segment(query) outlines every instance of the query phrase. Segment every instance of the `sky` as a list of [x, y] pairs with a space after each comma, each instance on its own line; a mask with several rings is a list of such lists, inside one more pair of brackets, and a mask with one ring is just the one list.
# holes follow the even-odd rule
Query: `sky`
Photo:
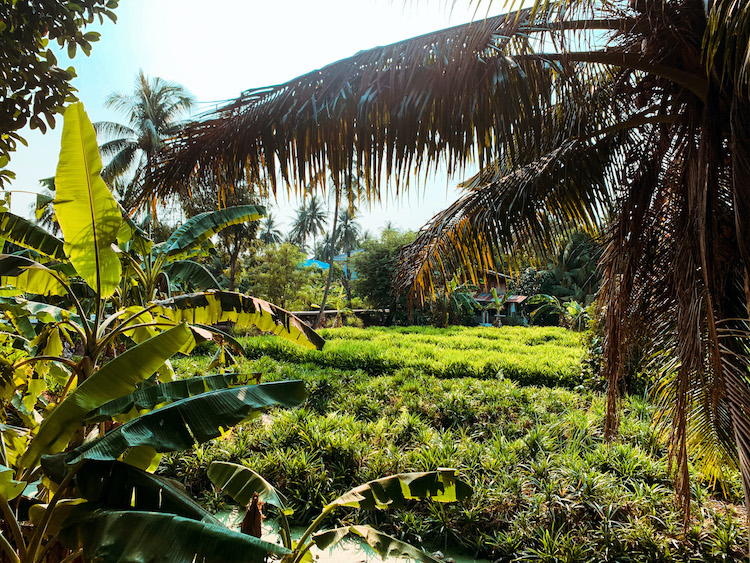
[[[245, 89], [280, 83], [360, 51], [481, 18], [487, 12], [476, 13], [469, 0], [458, 0], [452, 4], [443, 0], [277, 0], [270, 2], [244, 0], [120, 0], [117, 23], [91, 26], [87, 30], [100, 31], [101, 39], [95, 43], [89, 58], [80, 53], [71, 61], [61, 52], [58, 57], [60, 67], [73, 64], [78, 76], [73, 82], [91, 120], [126, 122], [126, 117], [104, 107], [105, 96], [115, 91], [131, 92], [138, 71], [182, 84], [195, 96], [199, 103], [195, 113], [206, 111], [236, 97]], [[425, 182], [423, 189], [411, 189], [405, 198], [387, 202], [383, 208], [364, 209], [359, 223], [375, 234], [389, 221], [397, 227], [416, 230], [456, 199], [458, 192], [453, 188], [461, 179], [439, 174]], [[29, 144], [13, 153], [9, 168], [17, 174], [11, 190], [39, 192], [39, 179], [54, 176], [59, 151], [62, 125], [58, 126], [44, 135], [28, 130], [21, 132]], [[274, 216], [282, 220], [283, 231], [289, 227], [297, 202], [288, 200], [285, 194], [279, 194], [278, 202], [272, 202]], [[29, 217], [33, 196], [17, 192], [12, 197], [12, 211]]]

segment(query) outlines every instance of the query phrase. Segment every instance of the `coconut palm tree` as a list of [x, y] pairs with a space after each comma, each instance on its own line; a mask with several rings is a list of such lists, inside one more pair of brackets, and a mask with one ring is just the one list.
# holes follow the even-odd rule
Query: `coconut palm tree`
[[265, 244], [277, 244], [282, 242], [282, 234], [272, 213], [268, 213], [268, 214], [261, 224], [260, 232], [258, 236], [259, 240]]
[[312, 237], [314, 248], [316, 236], [324, 232], [327, 219], [327, 213], [320, 197], [316, 195], [311, 195], [309, 199], [298, 207], [290, 235], [290, 241], [303, 247], [309, 237]]
[[339, 220], [338, 233], [336, 237], [339, 247], [347, 255], [346, 264], [346, 268], [344, 284], [348, 303], [351, 304], [351, 269], [350, 260], [352, 251], [356, 249], [360, 243], [360, 238], [362, 231], [361, 227], [356, 220], [356, 210], [344, 209], [339, 214]]
[[[132, 189], [142, 181], [145, 173], [152, 167], [156, 153], [163, 147], [165, 139], [176, 134], [184, 124], [178, 119], [191, 110], [195, 102], [193, 96], [182, 86], [158, 77], [150, 78], [139, 69], [135, 82], [133, 91], [129, 93], [117, 92], [110, 94], [105, 101], [105, 105], [123, 114], [129, 120], [127, 125], [111, 122], [99, 122], [94, 125], [100, 140], [100, 150], [102, 157], [109, 160], [102, 170], [102, 178], [111, 186], [116, 179], [125, 179], [124, 191], [120, 195], [123, 205], [127, 208], [133, 207]], [[102, 143], [102, 139], [109, 139]]]
[[750, 61], [750, 10], [746, 1], [716, 0], [535, 0], [532, 7], [363, 52], [278, 86], [247, 90], [240, 98], [188, 129], [164, 154], [155, 191], [184, 182], [195, 173], [208, 178], [218, 173], [276, 175], [301, 184], [323, 169], [342, 179], [354, 168], [367, 182], [371, 198], [386, 178], [404, 188], [406, 170], [430, 171], [443, 161], [451, 172], [462, 170], [467, 161], [477, 161], [481, 172], [464, 183], [461, 199], [434, 218], [404, 255], [401, 282], [417, 299], [461, 267], [469, 274], [494, 265], [495, 258], [523, 245], [537, 252], [574, 227], [605, 234], [607, 243], [602, 258], [603, 284], [599, 299], [603, 307], [605, 337], [603, 373], [609, 379], [607, 436], [614, 437], [627, 343], [643, 337], [654, 349], [671, 455], [676, 464], [677, 490], [686, 508], [689, 500], [688, 450], [716, 474], [725, 460], [741, 468], [746, 497], [750, 502], [750, 339]]

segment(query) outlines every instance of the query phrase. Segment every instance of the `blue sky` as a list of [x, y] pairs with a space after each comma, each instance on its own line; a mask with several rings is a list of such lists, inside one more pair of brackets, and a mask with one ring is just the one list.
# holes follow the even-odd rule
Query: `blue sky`
[[[199, 102], [198, 112], [235, 97], [247, 88], [279, 83], [362, 50], [476, 19], [468, 0], [458, 0], [453, 7], [446, 1], [401, 2], [397, 0], [277, 0], [272, 2], [219, 0], [210, 3], [194, 0], [121, 0], [116, 12], [119, 22], [89, 28], [101, 32], [101, 40], [94, 44], [90, 58], [80, 54], [71, 61], [78, 75], [74, 83], [92, 121], [106, 120], [125, 122], [125, 118], [103, 107], [103, 100], [112, 91], [130, 91], [139, 68], [149, 75], [180, 83], [192, 92]], [[428, 181], [423, 191], [412, 189], [407, 198], [388, 202], [385, 207], [364, 212], [361, 221], [364, 227], [376, 233], [388, 219], [403, 228], [417, 229], [457, 196], [451, 187], [461, 178], [451, 179], [440, 175]], [[62, 128], [58, 127], [44, 135], [34, 131], [24, 131], [30, 147], [21, 147], [12, 157], [10, 168], [18, 174], [10, 189], [37, 191], [39, 178], [54, 176]], [[288, 223], [296, 203], [281, 195], [273, 214]], [[27, 215], [32, 197], [19, 194], [13, 196], [13, 211]], [[60, 54], [60, 66], [69, 66], [65, 56]]]

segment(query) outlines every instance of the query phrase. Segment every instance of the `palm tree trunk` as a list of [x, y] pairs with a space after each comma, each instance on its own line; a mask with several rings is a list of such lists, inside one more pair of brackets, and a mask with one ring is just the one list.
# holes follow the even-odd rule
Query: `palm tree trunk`
[[235, 291], [235, 286], [237, 263], [241, 247], [239, 238], [240, 238], [239, 233], [235, 233], [234, 241], [234, 245], [231, 252], [230, 257], [230, 268], [229, 291]]
[[350, 263], [351, 253], [351, 249], [347, 248], [346, 274], [345, 284], [345, 288], [347, 301], [347, 307], [351, 308], [352, 306], [351, 278], [351, 267]]
[[333, 269], [335, 252], [336, 232], [338, 215], [338, 211], [340, 200], [340, 195], [337, 189], [336, 193], [334, 217], [330, 240], [329, 270], [324, 294], [318, 314], [313, 328], [315, 329], [319, 328], [324, 314], [326, 303], [333, 277]]

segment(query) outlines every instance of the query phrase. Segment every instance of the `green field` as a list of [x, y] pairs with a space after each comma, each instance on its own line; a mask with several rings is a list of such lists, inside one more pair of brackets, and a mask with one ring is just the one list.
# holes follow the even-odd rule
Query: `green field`
[[477, 328], [455, 327], [440, 329], [428, 327], [403, 327], [391, 328], [375, 327], [364, 329], [346, 327], [319, 331], [328, 340], [323, 351], [308, 351], [282, 340], [263, 336], [246, 339], [247, 356], [251, 358], [266, 356], [281, 360], [349, 370], [360, 369], [372, 375], [389, 374], [404, 370], [414, 374], [425, 374], [441, 378], [473, 377], [483, 379], [508, 379], [524, 384], [573, 387], [580, 382], [580, 364], [583, 351], [581, 334], [552, 327], [529, 327]]
[[[431, 549], [447, 549], [493, 561], [733, 561], [747, 552], [746, 529], [741, 527], [732, 504], [742, 502], [739, 476], [732, 474], [723, 491], [695, 482], [690, 525], [684, 530], [681, 513], [676, 510], [672, 477], [668, 473], [665, 448], [651, 425], [655, 408], [642, 396], [624, 399], [619, 440], [611, 445], [603, 440], [604, 397], [581, 387], [570, 390], [583, 349], [577, 334], [554, 328], [508, 328], [496, 329], [331, 329], [323, 332], [328, 340], [325, 351], [282, 354], [286, 346], [268, 345], [271, 339], [249, 338], [250, 350], [271, 350], [273, 355], [242, 361], [242, 370], [262, 372], [265, 380], [302, 378], [310, 394], [302, 408], [274, 412], [235, 429], [225, 437], [191, 451], [164, 457], [160, 471], [183, 480], [194, 495], [215, 510], [226, 510], [229, 499], [214, 491], [204, 473], [212, 460], [228, 460], [252, 467], [281, 489], [295, 507], [293, 522], [308, 523], [326, 502], [358, 484], [393, 473], [455, 467], [476, 489], [472, 500], [451, 506], [416, 502], [410, 510], [370, 513], [353, 510], [337, 513], [328, 524], [367, 522], [403, 540]], [[541, 379], [557, 386], [531, 386], [495, 376], [501, 368], [530, 380]], [[209, 356], [183, 359], [177, 368], [184, 372], [203, 372]]]

